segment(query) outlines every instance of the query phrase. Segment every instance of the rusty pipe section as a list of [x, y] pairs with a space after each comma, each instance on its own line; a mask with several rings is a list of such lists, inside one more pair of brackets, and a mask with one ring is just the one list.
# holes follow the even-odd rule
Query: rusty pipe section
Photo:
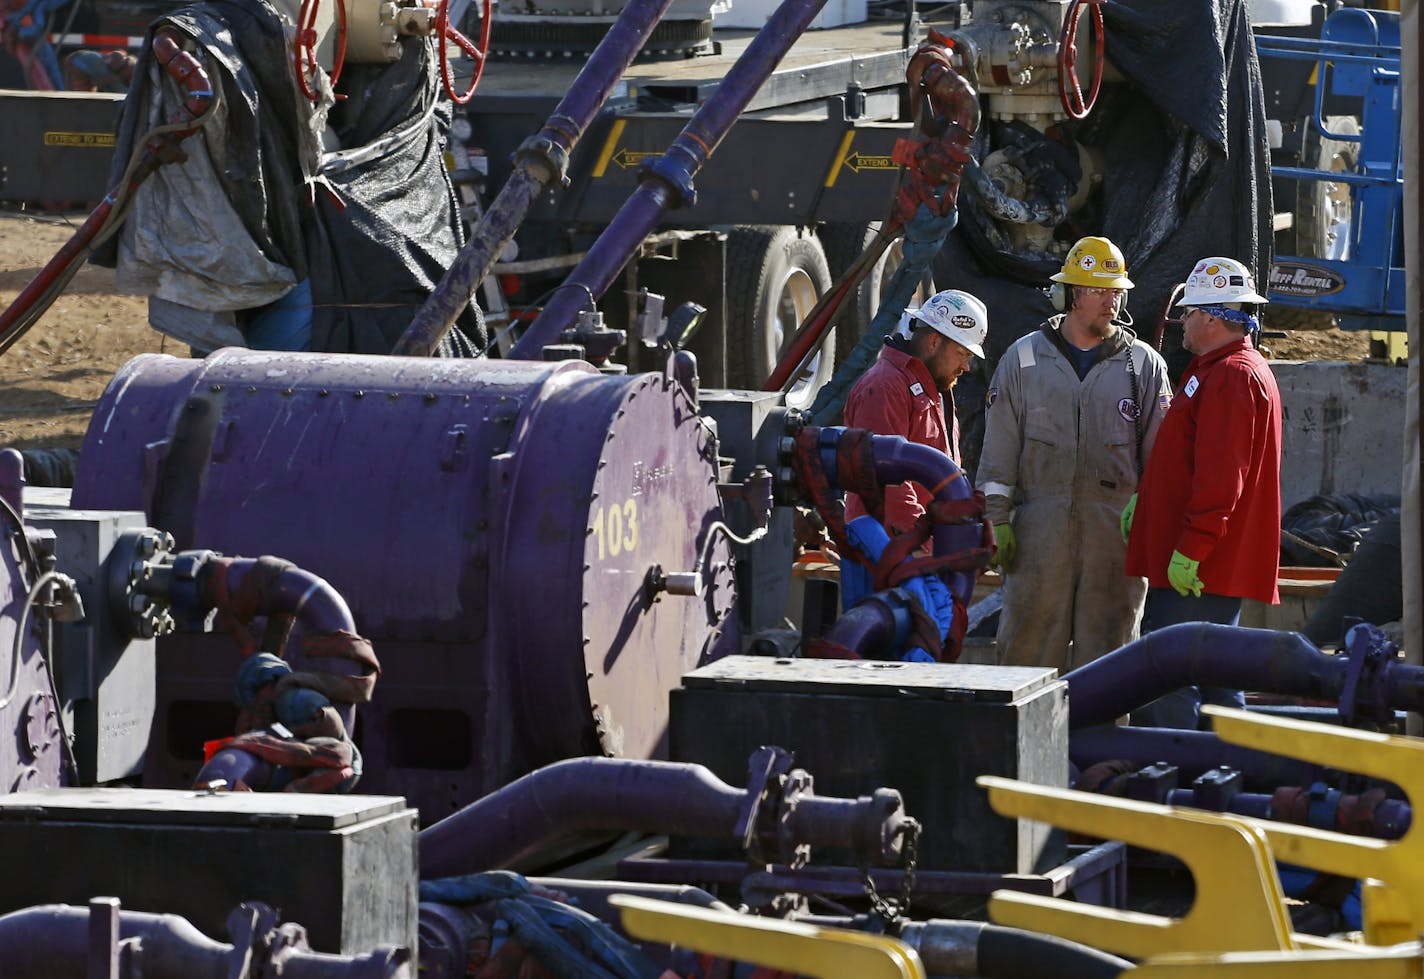
[[348, 956], [310, 951], [301, 926], [275, 923], [275, 915], [261, 905], [241, 905], [228, 919], [235, 940], [233, 945], [210, 939], [181, 916], [121, 910], [117, 898], [95, 898], [87, 908], [67, 905], [43, 905], [0, 916], [0, 961], [5, 979], [87, 979], [141, 975], [147, 979], [413, 979], [414, 974], [409, 950], [383, 946], [366, 955]]
[[885, 788], [855, 800], [815, 796], [810, 776], [798, 770], [782, 775], [774, 764], [764, 769], [768, 777], [741, 790], [724, 783], [702, 765], [592, 757], [560, 761], [523, 777], [419, 833], [420, 877], [427, 879], [479, 872], [511, 865], [560, 837], [588, 831], [640, 832], [738, 839], [750, 846], [758, 842], [787, 855], [807, 845], [852, 848], [879, 864], [899, 862], [904, 836], [916, 822], [905, 814], [899, 793]]
[[170, 121], [191, 124], [188, 128], [177, 130], [166, 138], [172, 141], [180, 141], [198, 130], [202, 118], [212, 104], [214, 96], [212, 82], [202, 65], [194, 55], [182, 48], [182, 37], [172, 26], [161, 26], [155, 32], [151, 47], [156, 61], [185, 94], [182, 109], [187, 118], [180, 118]]

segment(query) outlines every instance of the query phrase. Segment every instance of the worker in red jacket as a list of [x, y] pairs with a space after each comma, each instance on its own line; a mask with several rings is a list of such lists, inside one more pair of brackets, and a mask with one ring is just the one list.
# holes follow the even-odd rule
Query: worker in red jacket
[[[958, 464], [958, 427], [950, 390], [976, 357], [984, 357], [983, 344], [988, 328], [987, 308], [977, 297], [959, 290], [946, 290], [933, 295], [921, 307], [906, 309], [894, 332], [887, 337], [877, 360], [861, 377], [849, 392], [843, 415], [846, 427], [865, 429], [880, 435], [897, 435], [941, 451]], [[925, 504], [933, 498], [928, 488], [910, 482], [884, 488], [884, 523], [891, 536], [908, 531], [925, 511]], [[867, 513], [858, 495], [846, 494], [846, 520], [851, 520]]]
[[[1122, 529], [1127, 542], [1126, 574], [1146, 576], [1149, 584], [1143, 632], [1191, 620], [1237, 625], [1243, 597], [1276, 605], [1281, 517], [1280, 476], [1282, 413], [1279, 391], [1272, 372], [1252, 342], [1259, 327], [1255, 307], [1265, 303], [1245, 266], [1231, 258], [1211, 257], [1195, 264], [1182, 295], [1184, 347], [1195, 355], [1183, 375], [1148, 461], [1138, 492], [1123, 512]], [[1134, 723], [1158, 727], [1198, 728], [1202, 701], [1244, 707], [1242, 691], [1189, 687], [1167, 695], [1133, 714]]]

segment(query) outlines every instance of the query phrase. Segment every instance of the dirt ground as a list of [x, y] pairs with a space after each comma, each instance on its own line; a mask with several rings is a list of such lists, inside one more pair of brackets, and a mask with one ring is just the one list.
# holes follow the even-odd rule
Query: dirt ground
[[[164, 352], [186, 357], [188, 348], [152, 330], [147, 324], [147, 306], [145, 298], [117, 294], [113, 271], [86, 265], [45, 315], [22, 339], [0, 356], [0, 446], [78, 448], [98, 398], [117, 369], [140, 352]], [[0, 308], [6, 308], [76, 231], [86, 215], [21, 214], [0, 212]], [[1267, 343], [1273, 358], [1361, 361], [1369, 353], [1366, 334], [1337, 331], [1299, 332]]]

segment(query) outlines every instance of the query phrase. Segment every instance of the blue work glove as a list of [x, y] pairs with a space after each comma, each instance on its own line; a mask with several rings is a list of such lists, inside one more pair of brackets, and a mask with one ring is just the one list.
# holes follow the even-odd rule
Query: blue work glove
[[1138, 497], [1137, 493], [1134, 492], [1120, 514], [1120, 527], [1122, 539], [1125, 545], [1128, 542]]
[[1198, 576], [1199, 563], [1174, 550], [1167, 569], [1167, 577], [1173, 588], [1183, 597], [1190, 594], [1194, 597], [1200, 597], [1203, 585]]
[[1011, 569], [1016, 553], [1016, 538], [1011, 524], [1007, 522], [993, 525], [997, 547], [996, 553], [990, 561], [988, 566], [997, 568], [1006, 573]]

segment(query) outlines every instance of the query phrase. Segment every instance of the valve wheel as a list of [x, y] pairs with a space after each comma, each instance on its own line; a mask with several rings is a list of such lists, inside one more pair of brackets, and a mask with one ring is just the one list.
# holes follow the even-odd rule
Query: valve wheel
[[[316, 20], [321, 0], [303, 0], [298, 15], [297, 29], [293, 44], [293, 64], [298, 86], [304, 96], [313, 103], [319, 100], [319, 93], [315, 91], [309, 79], [320, 70], [316, 52], [318, 40], [316, 29]], [[334, 89], [344, 66], [347, 41], [347, 16], [345, 0], [334, 0], [338, 11], [337, 50], [329, 82]]]
[[[1094, 106], [1100, 91], [1105, 57], [1105, 32], [1100, 0], [1072, 0], [1065, 15], [1057, 56], [1058, 88], [1061, 103], [1066, 113], [1073, 119], [1080, 120], [1086, 117]], [[1092, 24], [1095, 36], [1093, 47], [1093, 70], [1090, 88], [1085, 98], [1077, 72], [1078, 51], [1076, 44], [1078, 26], [1086, 5], [1092, 9]]]
[[[478, 43], [473, 42], [449, 23], [448, 14], [449, 0], [441, 0], [435, 19], [435, 33], [439, 54], [439, 64], [442, 81], [447, 93], [455, 104], [464, 105], [470, 101], [482, 76], [487, 57], [490, 40], [492, 16], [492, 0], [482, 0], [480, 34]], [[456, 91], [453, 75], [449, 62], [449, 46], [452, 41], [474, 62], [474, 70], [467, 90], [462, 93]]]

